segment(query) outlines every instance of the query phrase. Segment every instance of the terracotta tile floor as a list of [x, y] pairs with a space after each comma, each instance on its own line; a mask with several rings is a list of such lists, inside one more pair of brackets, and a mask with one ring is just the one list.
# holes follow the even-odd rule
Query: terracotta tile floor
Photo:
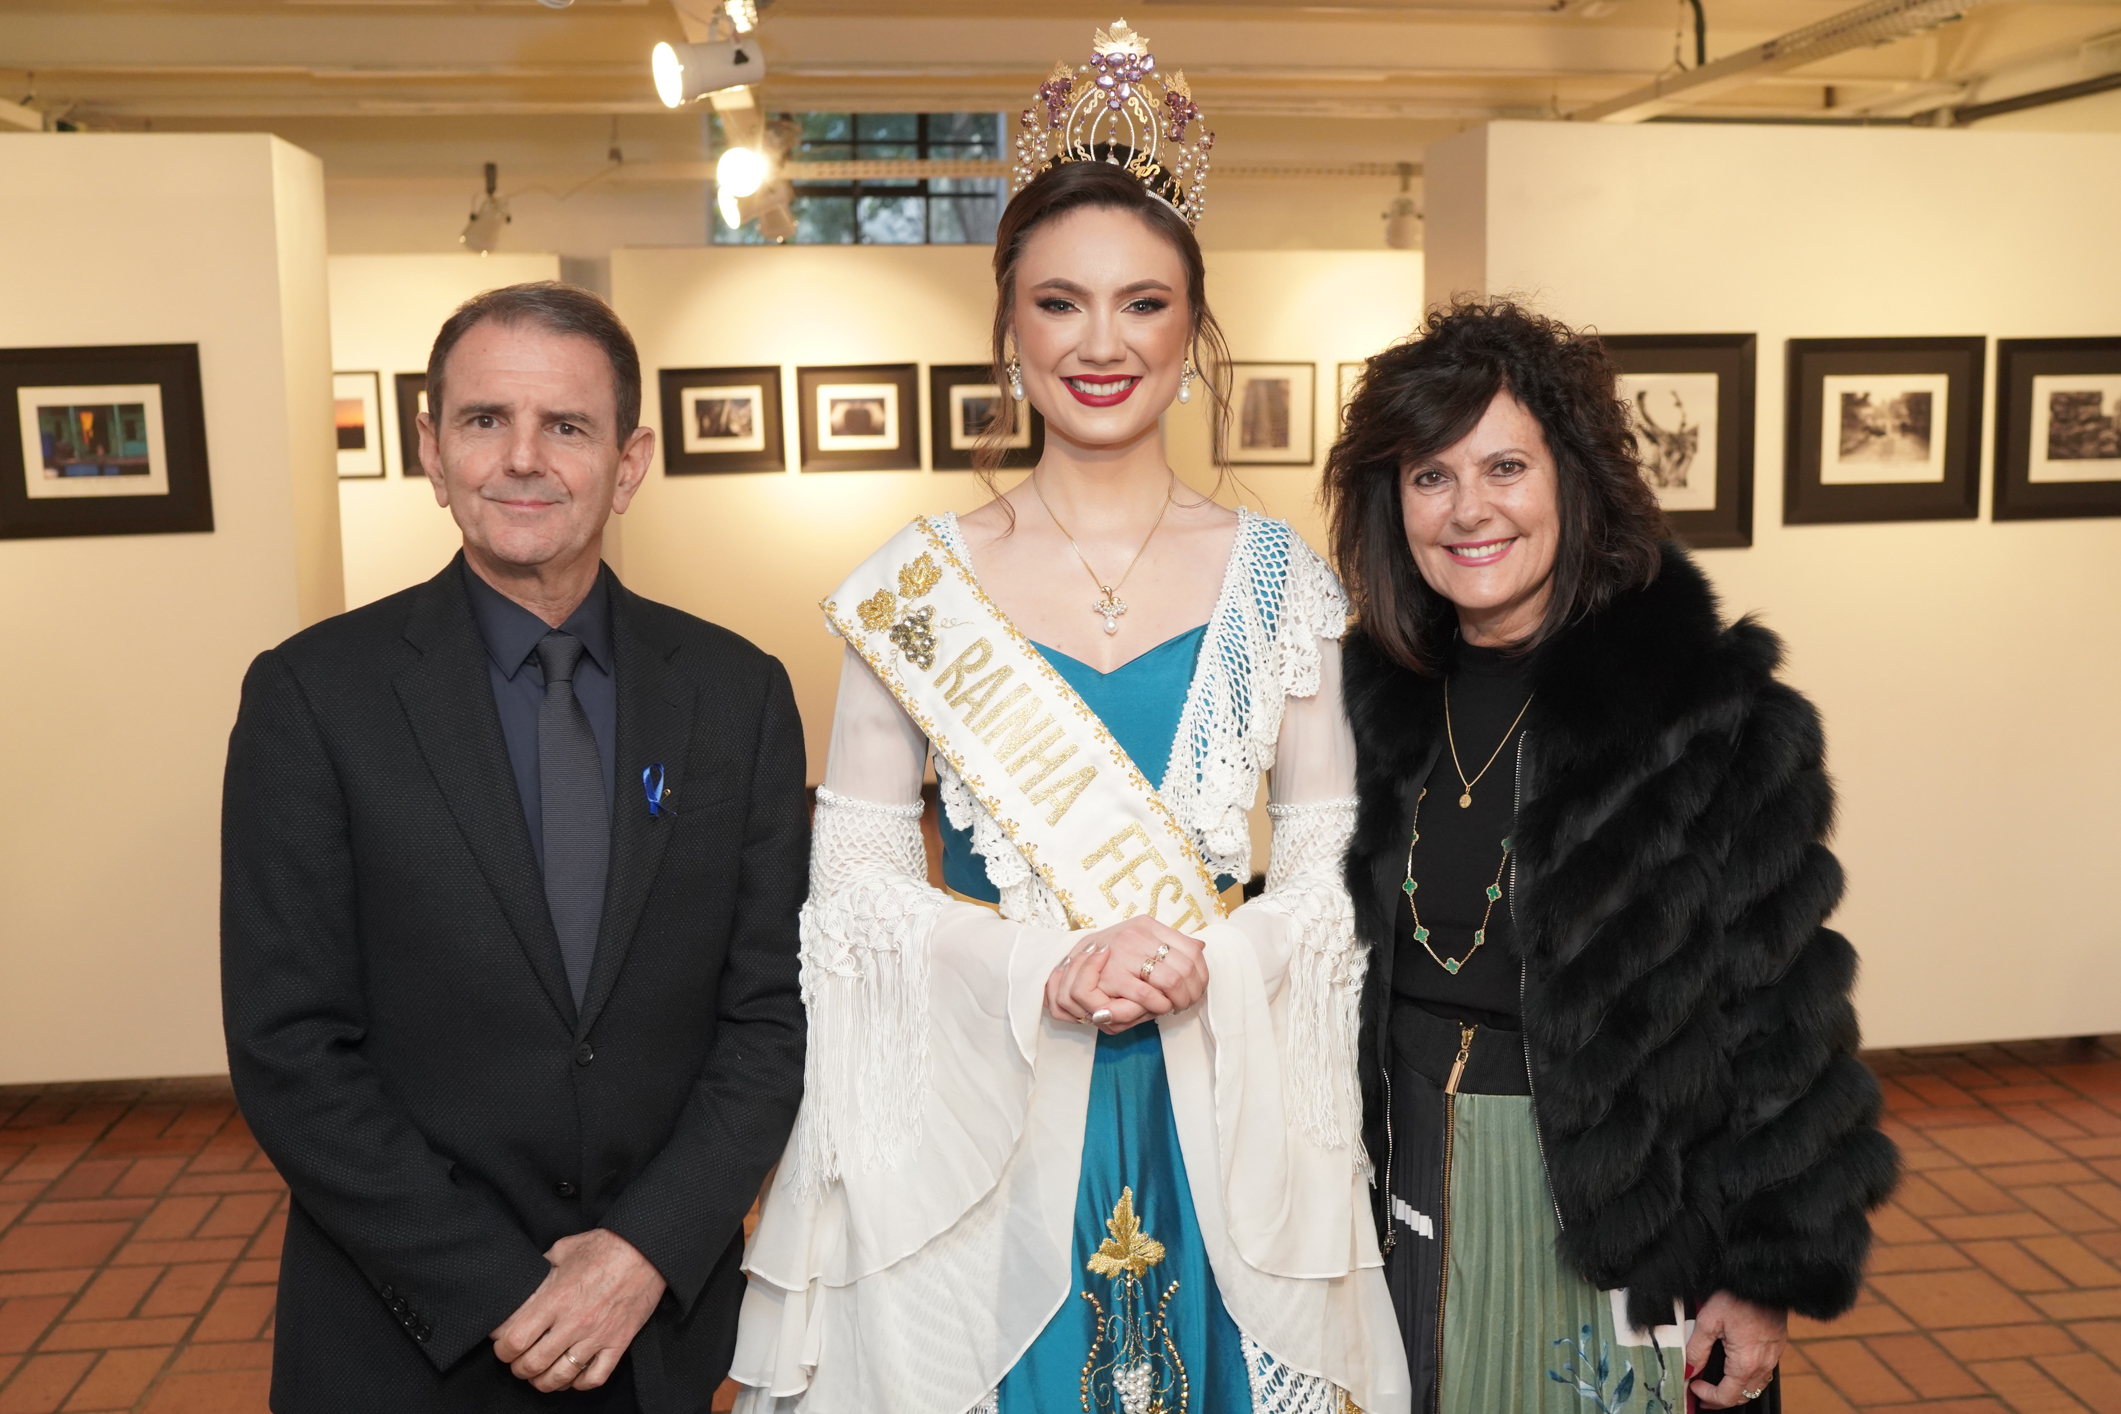
[[2090, 1041], [2035, 1042], [1970, 1048], [1872, 1053], [1868, 1058], [1886, 1088], [1889, 1131], [1902, 1148], [1909, 1176], [1876, 1222], [1877, 1244], [1860, 1305], [1832, 1325], [1793, 1321], [1794, 1350], [1785, 1363], [1785, 1408], [1795, 1414], [1922, 1410], [1926, 1414], [2121, 1414], [2121, 1036]]
[[[1907, 1156], [1910, 1178], [1878, 1222], [1880, 1241], [1861, 1305], [1831, 1326], [1799, 1321], [1784, 1377], [1789, 1414], [1919, 1410], [1933, 1414], [2121, 1414], [2121, 1037], [1874, 1055], [1869, 1058], [1887, 1086], [1891, 1129]], [[225, 1082], [190, 1080], [0, 1088], [0, 1414], [138, 1410], [166, 1414], [253, 1414], [266, 1408], [273, 1293], [286, 1192], [236, 1113]]]

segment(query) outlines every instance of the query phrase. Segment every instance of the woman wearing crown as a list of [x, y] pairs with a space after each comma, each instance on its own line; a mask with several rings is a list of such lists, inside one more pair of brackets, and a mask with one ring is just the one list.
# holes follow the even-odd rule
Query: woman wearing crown
[[[1223, 351], [1194, 238], [1210, 144], [1180, 74], [1163, 82], [1144, 41], [1119, 24], [1081, 72], [1058, 69], [1022, 122], [1015, 193], [996, 239], [995, 372], [1046, 417], [1046, 450], [1032, 475], [973, 514], [916, 520], [864, 564], [823, 607], [847, 648], [802, 924], [810, 1055], [803, 1108], [746, 1259], [751, 1276], [733, 1372], [751, 1414], [1003, 1414], [1407, 1410], [1410, 1384], [1367, 1205], [1354, 1064], [1362, 964], [1340, 866], [1353, 820], [1353, 746], [1340, 708], [1338, 651], [1346, 607], [1336, 580], [1288, 526], [1193, 495], [1165, 463], [1159, 421], [1171, 402], [1206, 395], [1224, 426]], [[1273, 846], [1265, 894], [1239, 907], [1231, 883], [1251, 873], [1247, 811], [1269, 769]], [[931, 756], [941, 785], [946, 893], [928, 885], [919, 827], [921, 777]]]

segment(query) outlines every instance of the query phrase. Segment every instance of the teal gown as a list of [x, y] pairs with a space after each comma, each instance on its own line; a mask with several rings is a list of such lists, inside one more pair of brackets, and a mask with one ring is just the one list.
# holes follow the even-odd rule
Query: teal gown
[[[1220, 1299], [1201, 1239], [1175, 1125], [1160, 1036], [1152, 1020], [1117, 1036], [1098, 1035], [1073, 1229], [1073, 1293], [999, 1385], [999, 1414], [1117, 1414], [1123, 1405], [1114, 1380], [1144, 1383], [1168, 1414], [1225, 1414], [1252, 1408], [1241, 1335]], [[1205, 633], [1206, 625], [1160, 644], [1107, 675], [1043, 645], [1038, 649], [1107, 727], [1152, 784], [1160, 788]], [[967, 832], [953, 827], [942, 820], [944, 882], [964, 897], [999, 901]], [[1122, 1199], [1131, 1203], [1134, 1228], [1130, 1230]]]

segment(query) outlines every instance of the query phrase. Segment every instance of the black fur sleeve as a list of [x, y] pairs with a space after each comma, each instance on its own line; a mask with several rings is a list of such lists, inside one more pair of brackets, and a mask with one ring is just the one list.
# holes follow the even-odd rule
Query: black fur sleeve
[[1829, 1320], [1855, 1302], [1871, 1238], [1867, 1212], [1887, 1199], [1898, 1178], [1898, 1152], [1876, 1126], [1882, 1102], [1876, 1081], [1856, 1057], [1859, 1031], [1851, 997], [1857, 957], [1845, 937], [1823, 925], [1842, 895], [1842, 872], [1823, 842], [1832, 825], [1833, 801], [1817, 713], [1802, 696], [1780, 683], [1764, 685], [1735, 745], [1727, 789], [1737, 794], [1746, 826], [1731, 842], [1724, 869], [1725, 954], [1733, 963], [1725, 1007], [1732, 1087], [1728, 1124], [1715, 1142], [1722, 1215], [1720, 1288], [1758, 1304]]

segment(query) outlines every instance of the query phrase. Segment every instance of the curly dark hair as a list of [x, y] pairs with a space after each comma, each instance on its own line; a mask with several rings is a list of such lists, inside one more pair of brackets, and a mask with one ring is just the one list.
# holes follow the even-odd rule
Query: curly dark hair
[[1362, 629], [1390, 657], [1417, 672], [1434, 673], [1446, 655], [1457, 623], [1454, 607], [1422, 579], [1405, 538], [1401, 503], [1402, 467], [1457, 443], [1473, 430], [1498, 392], [1509, 391], [1540, 424], [1557, 466], [1560, 528], [1549, 607], [1524, 650], [1656, 575], [1666, 524], [1653, 492], [1641, 475], [1627, 409], [1617, 396], [1616, 371], [1595, 333], [1573, 329], [1507, 298], [1461, 297], [1447, 307], [1434, 307], [1415, 334], [1369, 359], [1325, 468], [1324, 487], [1332, 547]]

